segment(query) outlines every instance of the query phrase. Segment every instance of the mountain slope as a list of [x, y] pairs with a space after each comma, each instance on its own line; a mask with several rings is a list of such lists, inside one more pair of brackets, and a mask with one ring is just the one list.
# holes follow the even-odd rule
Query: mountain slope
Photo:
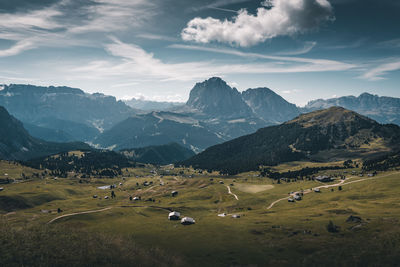
[[52, 129], [27, 123], [24, 123], [23, 126], [26, 129], [30, 135], [36, 138], [52, 142], [70, 142], [76, 140], [76, 139], [67, 133], [61, 130]]
[[129, 118], [116, 125], [111, 129], [103, 133], [96, 138], [94, 142], [102, 147], [112, 148], [117, 150], [167, 144], [173, 142], [177, 143], [194, 151], [201, 151], [210, 146], [225, 141], [222, 137], [211, 131], [201, 122], [187, 115], [168, 112], [153, 112], [145, 115], [137, 115]]
[[310, 101], [303, 109], [304, 112], [308, 112], [321, 109], [325, 109], [334, 106], [340, 106], [344, 108], [349, 109], [361, 114], [369, 117], [381, 123], [394, 123], [400, 126], [400, 98], [387, 97], [374, 95], [366, 93], [364, 93], [357, 97], [353, 96], [346, 96], [338, 98], [334, 98], [325, 100], [321, 99]]
[[144, 163], [164, 165], [173, 163], [185, 160], [195, 155], [193, 151], [182, 146], [176, 143], [171, 143], [166, 145], [156, 146], [152, 146], [132, 149], [122, 150], [121, 153], [129, 158], [134, 160], [138, 162]]
[[268, 122], [277, 123], [281, 123], [289, 120], [294, 118], [300, 114], [299, 110], [295, 105], [288, 102], [280, 96], [268, 88], [258, 88], [254, 89], [249, 89], [243, 92], [242, 91], [242, 96], [245, 101], [251, 108], [256, 115], [264, 120]]
[[257, 170], [259, 165], [273, 165], [285, 162], [303, 159], [325, 161], [369, 156], [390, 151], [399, 147], [400, 143], [400, 127], [393, 125], [382, 125], [368, 118], [351, 111], [336, 107], [301, 115], [293, 120], [283, 124], [264, 128], [251, 135], [244, 136], [210, 148], [188, 160], [183, 162], [184, 165], [191, 165], [196, 168], [220, 170], [229, 173], [235, 173], [252, 170]]
[[30, 136], [23, 126], [22, 123], [10, 115], [5, 108], [0, 106], [0, 159], [13, 160], [24, 160], [36, 157], [38, 157], [60, 152], [78, 149], [83, 149], [87, 150], [91, 147], [83, 143], [53, 143], [40, 140]]

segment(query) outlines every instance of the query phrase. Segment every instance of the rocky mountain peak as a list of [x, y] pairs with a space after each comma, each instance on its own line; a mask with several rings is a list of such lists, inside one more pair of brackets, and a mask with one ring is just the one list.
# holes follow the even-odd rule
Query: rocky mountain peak
[[236, 89], [231, 87], [224, 81], [220, 78], [214, 77], [200, 83], [197, 83], [191, 91], [189, 99], [186, 104], [190, 107], [198, 110], [203, 113], [212, 117], [237, 118], [252, 115], [252, 111], [243, 100], [240, 93]]

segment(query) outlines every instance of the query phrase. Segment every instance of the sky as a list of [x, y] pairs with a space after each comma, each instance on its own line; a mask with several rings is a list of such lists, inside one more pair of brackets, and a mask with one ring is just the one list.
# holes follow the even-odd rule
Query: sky
[[187, 101], [192, 86], [214, 76], [221, 77], [229, 84], [241, 91], [251, 88], [268, 87], [289, 101], [301, 106], [313, 99], [337, 97], [345, 95], [358, 95], [364, 92], [400, 98], [400, 1], [394, 0], [151, 0], [0, 0], [0, 84], [14, 83], [76, 87], [90, 93], [99, 92], [122, 99], [138, 98], [160, 101]]

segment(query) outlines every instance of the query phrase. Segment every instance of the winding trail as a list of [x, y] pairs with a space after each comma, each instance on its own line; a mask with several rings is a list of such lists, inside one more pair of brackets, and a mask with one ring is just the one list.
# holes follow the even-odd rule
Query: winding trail
[[236, 200], [239, 200], [238, 196], [235, 194], [231, 192], [230, 186], [226, 186], [228, 189], [228, 193], [234, 196]]
[[73, 216], [84, 214], [96, 213], [105, 211], [109, 210], [113, 208], [152, 208], [165, 210], [170, 212], [174, 210], [168, 207], [149, 206], [141, 205], [120, 205], [122, 206], [117, 206], [109, 207], [99, 210], [93, 210], [81, 212], [71, 213], [72, 214], [67, 214], [54, 218], [47, 223], [48, 224], [50, 224], [57, 220], [61, 219], [62, 218]]
[[359, 179], [360, 180], [348, 181], [354, 178], [356, 178], [356, 176], [352, 176], [344, 180], [342, 180], [338, 183], [329, 185], [324, 185], [301, 191], [294, 192], [287, 197], [279, 199], [271, 203], [267, 208], [267, 209], [271, 209], [273, 206], [281, 201], [286, 200], [293, 196], [297, 193], [301, 193], [306, 194], [313, 192], [313, 190], [318, 189], [327, 188], [350, 184], [360, 182], [386, 177], [391, 175], [400, 173], [400, 172], [394, 172], [396, 173], [392, 173], [381, 176], [377, 176]]
[[62, 218], [78, 215], [85, 214], [95, 213], [100, 212], [106, 211], [112, 209], [112, 207], [107, 207], [109, 208], [105, 208], [100, 210], [93, 210], [81, 212], [79, 212], [68, 214], [62, 215], [55, 218], [49, 221], [48, 224], [50, 224], [57, 220], [61, 219]]

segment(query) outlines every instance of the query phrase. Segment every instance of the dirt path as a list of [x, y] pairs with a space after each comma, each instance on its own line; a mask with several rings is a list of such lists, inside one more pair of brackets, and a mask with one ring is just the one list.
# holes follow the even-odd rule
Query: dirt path
[[[329, 185], [324, 185], [316, 187], [309, 189], [303, 190], [301, 193], [306, 194], [313, 192], [314, 189], [319, 189], [326, 188], [335, 187], [343, 185], [346, 185], [359, 182], [386, 177], [397, 173], [392, 173], [385, 175], [381, 176], [377, 176], [366, 178], [362, 178], [358, 180], [352, 181], [347, 181], [356, 178], [356, 176], [352, 176], [344, 180], [342, 180], [338, 183]], [[271, 209], [273, 206], [281, 201], [286, 200], [295, 195], [296, 193], [300, 193], [301, 192], [299, 191], [292, 193], [290, 196], [283, 198], [277, 200], [271, 203], [267, 208], [267, 209]], [[400, 172], [396, 172], [399, 173], [400, 173]]]
[[227, 186], [228, 190], [228, 193], [234, 196], [236, 200], [239, 200], [238, 196], [235, 194], [231, 192], [230, 186]]
[[59, 216], [49, 221], [48, 224], [50, 224], [59, 219], [66, 217], [74, 216], [76, 215], [87, 214], [101, 212], [106, 211], [112, 209], [112, 207], [107, 207], [109, 208], [105, 208], [100, 210], [93, 210], [81, 212], [74, 213], [62, 215], [63, 216]]
[[139, 205], [123, 205], [119, 206], [109, 207], [99, 210], [93, 210], [81, 212], [71, 213], [72, 214], [67, 214], [60, 216], [57, 217], [49, 221], [48, 224], [50, 224], [57, 220], [61, 219], [62, 218], [73, 216], [84, 214], [96, 213], [106, 211], [116, 207], [119, 208], [152, 208], [165, 210], [170, 212], [174, 210], [173, 209], [166, 207], [151, 206]]

